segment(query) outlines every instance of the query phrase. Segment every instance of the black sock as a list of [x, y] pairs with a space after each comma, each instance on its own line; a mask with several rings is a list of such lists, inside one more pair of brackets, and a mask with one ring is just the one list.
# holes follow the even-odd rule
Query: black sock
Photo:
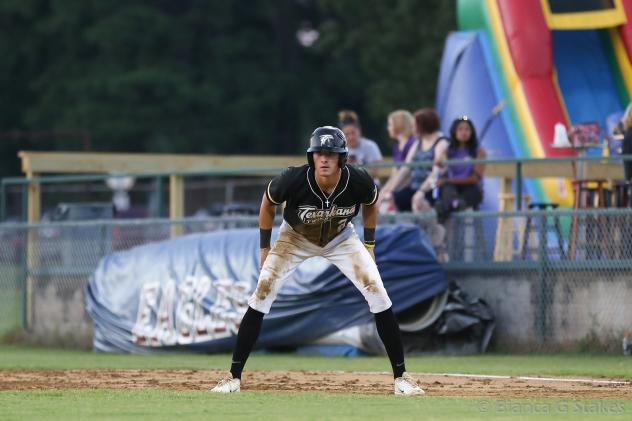
[[253, 347], [259, 335], [264, 314], [249, 307], [242, 320], [239, 329], [232, 359], [231, 367], [230, 371], [234, 378], [240, 379], [242, 371]]
[[382, 312], [374, 314], [378, 333], [385, 347], [392, 367], [393, 373], [395, 378], [401, 377], [405, 370], [404, 355], [400, 332], [392, 307]]

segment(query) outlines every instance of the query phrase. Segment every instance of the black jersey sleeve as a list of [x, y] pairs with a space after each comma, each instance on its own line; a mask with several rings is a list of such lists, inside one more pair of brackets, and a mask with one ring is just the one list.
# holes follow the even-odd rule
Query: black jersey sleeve
[[266, 196], [269, 201], [276, 205], [278, 205], [284, 202], [288, 199], [288, 195], [291, 191], [293, 182], [296, 180], [297, 174], [297, 167], [289, 167], [281, 173], [281, 174], [270, 181], [266, 189]]
[[370, 179], [371, 183], [371, 186], [369, 186], [369, 193], [367, 197], [366, 196], [367, 200], [362, 202], [363, 204], [368, 205], [372, 205], [376, 203], [378, 198], [378, 191], [377, 187], [374, 182], [373, 179]]
[[355, 190], [360, 203], [367, 205], [371, 205], [375, 204], [378, 198], [378, 190], [372, 177], [368, 173], [365, 169], [354, 168], [355, 176]]

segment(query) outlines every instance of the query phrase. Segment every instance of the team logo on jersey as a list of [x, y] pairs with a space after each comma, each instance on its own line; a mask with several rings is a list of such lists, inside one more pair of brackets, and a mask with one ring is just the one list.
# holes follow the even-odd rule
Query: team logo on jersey
[[355, 205], [348, 207], [340, 207], [333, 205], [331, 209], [320, 209], [314, 206], [299, 206], [298, 211], [298, 215], [301, 221], [306, 225], [323, 223], [334, 218], [344, 218], [351, 217], [355, 215], [356, 206]]
[[320, 140], [321, 146], [325, 146], [329, 147], [334, 139], [333, 135], [327, 134], [326, 135], [322, 135], [320, 136]]

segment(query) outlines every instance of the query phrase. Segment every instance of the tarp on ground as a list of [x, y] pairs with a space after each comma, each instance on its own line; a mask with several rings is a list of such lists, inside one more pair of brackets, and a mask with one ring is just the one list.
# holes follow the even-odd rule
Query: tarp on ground
[[[86, 291], [86, 307], [95, 324], [94, 349], [100, 351], [117, 351], [146, 353], [162, 350], [184, 349], [198, 352], [226, 352], [232, 349], [239, 323], [247, 307], [247, 299], [256, 286], [259, 269], [259, 229], [235, 229], [217, 232], [189, 235], [167, 241], [146, 245], [104, 256], [91, 278]], [[257, 347], [292, 347], [308, 343], [342, 329], [371, 322], [373, 318], [362, 295], [340, 271], [322, 258], [312, 258], [303, 263], [283, 287], [269, 314], [265, 318]], [[376, 253], [379, 268], [396, 314], [447, 290], [448, 282], [429, 242], [422, 230], [413, 224], [378, 227]]]

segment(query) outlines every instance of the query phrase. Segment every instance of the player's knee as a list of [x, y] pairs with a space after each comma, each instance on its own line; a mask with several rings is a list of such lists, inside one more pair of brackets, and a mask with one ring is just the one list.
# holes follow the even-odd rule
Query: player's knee
[[271, 297], [265, 300], [259, 300], [254, 292], [250, 297], [248, 301], [248, 305], [255, 310], [264, 314], [269, 314], [274, 299], [270, 299]]
[[392, 307], [392, 303], [385, 289], [382, 288], [382, 293], [376, 296], [366, 299], [369, 305], [369, 309], [371, 313], [379, 313], [384, 311]]
[[274, 278], [268, 276], [264, 276], [260, 278], [255, 291], [254, 294], [258, 300], [262, 301], [266, 300], [273, 291], [274, 282]]

